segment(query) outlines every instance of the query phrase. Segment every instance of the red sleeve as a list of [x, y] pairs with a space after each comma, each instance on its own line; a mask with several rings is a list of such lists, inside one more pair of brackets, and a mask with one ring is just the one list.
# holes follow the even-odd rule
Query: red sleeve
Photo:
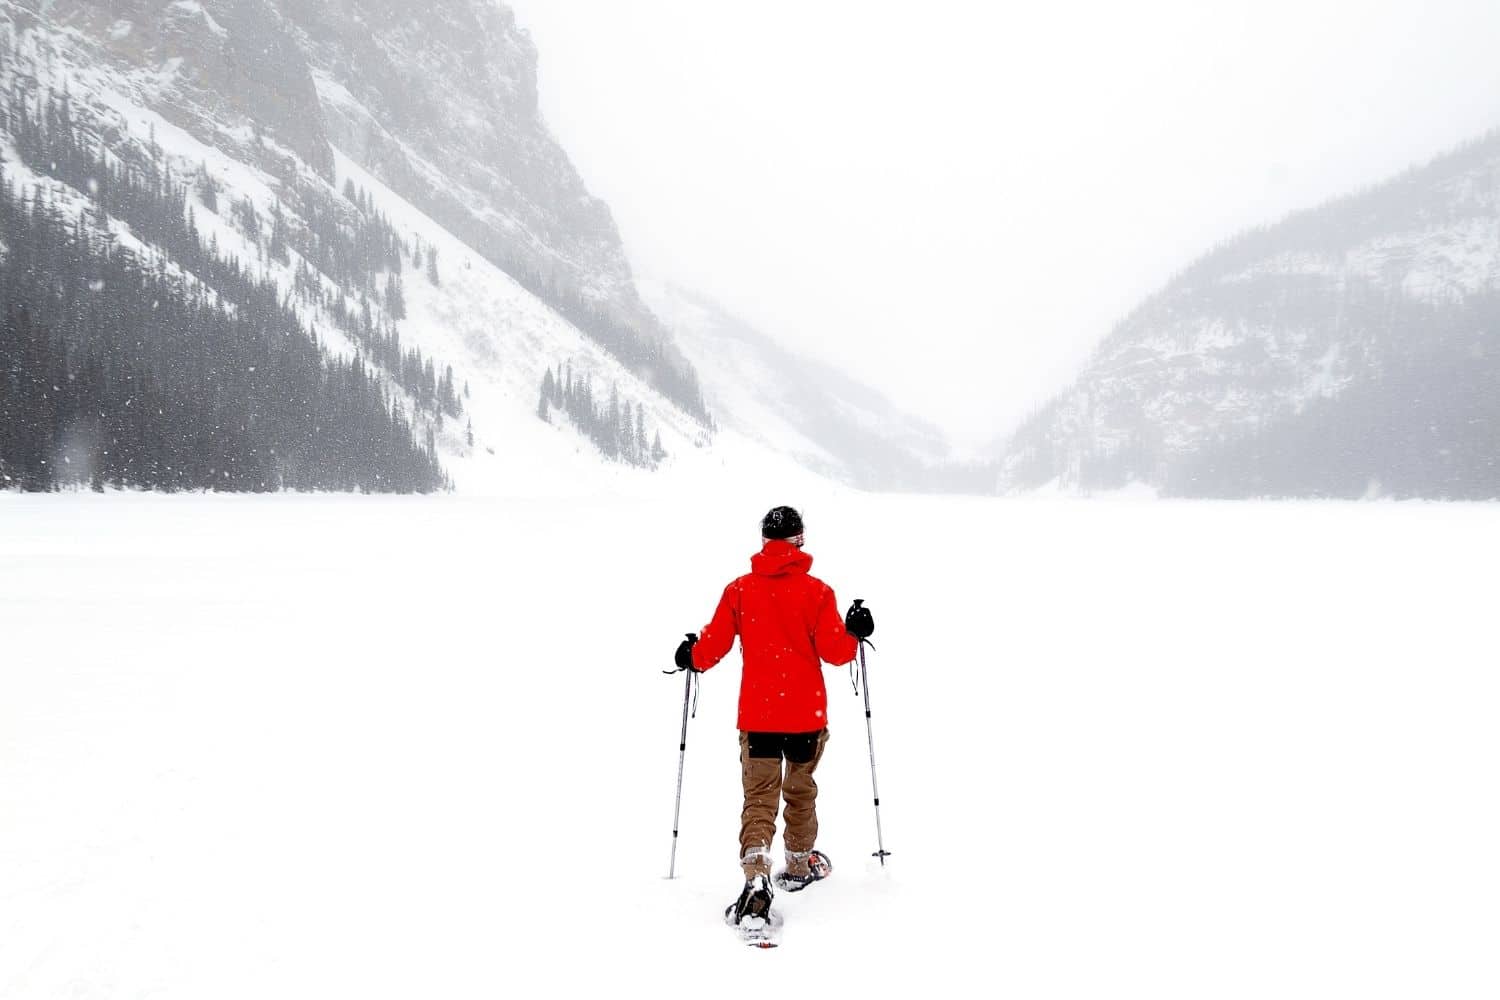
[[837, 603], [833, 590], [825, 586], [822, 591], [813, 639], [816, 651], [822, 660], [833, 665], [847, 664], [857, 656], [859, 641], [847, 631], [837, 608]]
[[711, 622], [702, 629], [697, 643], [693, 646], [692, 655], [694, 666], [700, 670], [707, 670], [722, 660], [732, 648], [737, 631], [738, 581], [734, 581], [726, 587]]

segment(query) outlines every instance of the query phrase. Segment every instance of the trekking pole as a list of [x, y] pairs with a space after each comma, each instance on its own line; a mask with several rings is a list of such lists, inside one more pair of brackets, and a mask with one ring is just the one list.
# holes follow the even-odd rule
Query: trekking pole
[[675, 861], [678, 843], [680, 812], [685, 761], [685, 752], [690, 698], [695, 671], [690, 669], [685, 671], [685, 684], [681, 735], [679, 748], [680, 752], [679, 767], [677, 781], [676, 802], [673, 821], [671, 858], [668, 879], [675, 878]]
[[872, 779], [872, 786], [877, 834], [877, 851], [872, 856], [878, 857], [883, 868], [885, 858], [891, 854], [884, 849], [880, 818], [880, 802], [873, 745], [873, 734], [871, 718], [870, 700], [865, 653], [866, 641], [860, 640], [859, 655], [861, 682], [863, 690]]

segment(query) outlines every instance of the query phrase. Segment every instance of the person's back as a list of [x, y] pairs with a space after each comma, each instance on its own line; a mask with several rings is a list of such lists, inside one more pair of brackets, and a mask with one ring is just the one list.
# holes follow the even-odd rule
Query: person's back
[[832, 589], [809, 572], [813, 561], [796, 543], [771, 538], [751, 560], [752, 572], [734, 580], [726, 587], [712, 621], [705, 627], [693, 651], [694, 666], [703, 671], [718, 663], [731, 649], [736, 634], [740, 637], [743, 665], [737, 727], [743, 731], [797, 733], [825, 728], [827, 703], [821, 663], [846, 664], [856, 656], [859, 642], [845, 630]]
[[868, 610], [854, 604], [847, 620], [840, 618], [833, 589], [809, 573], [813, 558], [802, 551], [803, 529], [800, 514], [790, 507], [777, 507], [762, 520], [763, 547], [751, 560], [751, 572], [734, 580], [724, 590], [711, 622], [677, 648], [677, 666], [704, 672], [719, 663], [740, 637], [743, 665], [737, 720], [744, 796], [740, 840], [740, 863], [747, 883], [739, 899], [726, 910], [726, 920], [770, 920], [770, 858], [778, 807], [784, 799], [786, 870], [777, 876], [776, 885], [794, 892], [832, 873], [831, 862], [813, 847], [817, 832], [815, 771], [828, 738], [826, 690], [822, 674], [823, 661], [838, 666], [854, 660], [861, 640], [874, 630]]

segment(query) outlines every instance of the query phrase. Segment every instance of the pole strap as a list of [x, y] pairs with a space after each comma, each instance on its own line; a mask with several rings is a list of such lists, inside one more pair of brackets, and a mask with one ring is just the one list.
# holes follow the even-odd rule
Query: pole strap
[[[861, 692], [860, 683], [860, 671], [856, 669], [861, 657], [857, 657], [849, 662], [849, 672], [852, 689], [857, 698]], [[873, 643], [867, 638], [859, 640], [860, 644], [860, 648], [859, 652], [863, 653], [863, 647], [867, 645], [872, 649], [876, 648]]]
[[[699, 684], [701, 672], [696, 670], [688, 670], [691, 675], [688, 682], [691, 693], [691, 717], [695, 719], [698, 702]], [[672, 670], [663, 670], [662, 673], [668, 675], [675, 675], [689, 668], [677, 668]]]

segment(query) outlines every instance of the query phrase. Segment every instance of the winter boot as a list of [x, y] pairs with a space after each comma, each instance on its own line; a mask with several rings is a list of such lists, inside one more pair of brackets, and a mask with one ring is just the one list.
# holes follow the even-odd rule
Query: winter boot
[[816, 849], [808, 852], [787, 852], [787, 868], [775, 876], [775, 883], [778, 889], [789, 892], [796, 892], [815, 882], [828, 877], [833, 869], [831, 862], [826, 855]]
[[749, 924], [759, 926], [765, 926], [771, 923], [771, 908], [773, 893], [765, 875], [757, 875], [747, 880], [737, 901], [729, 906], [724, 913], [726, 922], [734, 925]]

